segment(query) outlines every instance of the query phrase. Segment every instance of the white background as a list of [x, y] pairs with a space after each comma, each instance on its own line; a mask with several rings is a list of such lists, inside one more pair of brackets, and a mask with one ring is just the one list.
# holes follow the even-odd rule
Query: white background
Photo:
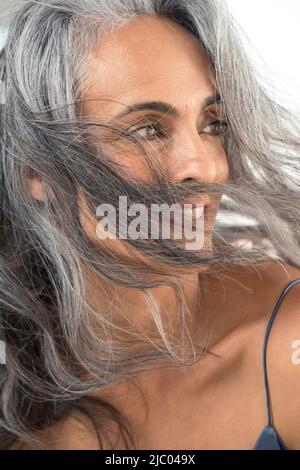
[[[300, 55], [299, 51], [300, 41], [300, 0], [227, 0], [232, 12], [253, 45], [250, 50], [252, 55], [265, 83], [276, 87], [278, 97], [283, 100], [286, 104], [300, 106]], [[0, 46], [4, 43], [5, 29], [1, 24], [5, 24], [7, 14], [15, 3], [20, 3], [20, 0], [0, 0]]]
[[[273, 82], [277, 89], [278, 97], [290, 104], [293, 100], [300, 106], [300, 54], [299, 50], [300, 42], [300, 0], [228, 0], [228, 3], [235, 17], [247, 35], [254, 47], [252, 47], [252, 54], [260, 71], [265, 79], [266, 83]], [[263, 66], [261, 58], [264, 62]]]

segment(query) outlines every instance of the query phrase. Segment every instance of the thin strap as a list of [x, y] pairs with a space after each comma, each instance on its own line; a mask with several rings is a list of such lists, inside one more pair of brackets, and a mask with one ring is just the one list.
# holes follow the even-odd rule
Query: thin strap
[[271, 412], [270, 408], [270, 396], [268, 380], [267, 373], [267, 365], [266, 356], [268, 340], [272, 325], [276, 315], [283, 300], [286, 295], [292, 287], [300, 283], [300, 278], [290, 282], [282, 292], [276, 303], [275, 307], [270, 318], [266, 331], [263, 348], [263, 365], [264, 379], [265, 393], [267, 412], [267, 418], [268, 426], [272, 426]]

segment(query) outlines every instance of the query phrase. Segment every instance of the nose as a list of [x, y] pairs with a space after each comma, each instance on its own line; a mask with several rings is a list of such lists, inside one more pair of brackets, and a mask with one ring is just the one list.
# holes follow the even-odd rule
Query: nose
[[203, 136], [196, 131], [190, 131], [174, 142], [174, 149], [170, 157], [169, 168], [169, 172], [171, 179], [174, 183], [180, 183], [188, 179], [193, 179], [203, 183], [224, 183], [228, 182], [229, 174], [228, 162], [225, 150], [218, 136]]

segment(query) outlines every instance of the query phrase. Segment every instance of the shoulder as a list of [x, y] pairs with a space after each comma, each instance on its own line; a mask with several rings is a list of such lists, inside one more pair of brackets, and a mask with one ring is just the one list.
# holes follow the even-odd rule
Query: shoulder
[[[300, 332], [300, 272], [300, 268], [294, 267], [282, 262], [274, 261], [264, 268], [264, 276], [260, 295], [265, 297], [268, 304], [267, 315], [269, 319], [274, 308], [281, 295], [284, 294], [278, 309], [271, 332], [274, 340], [276, 335], [283, 341], [291, 339]], [[298, 282], [286, 289], [289, 284], [298, 279]]]
[[[50, 450], [99, 450], [99, 443], [95, 429], [90, 419], [82, 413], [76, 412], [63, 420], [51, 426], [45, 430], [36, 432], [35, 437], [40, 440], [43, 445]], [[36, 450], [36, 448], [22, 442], [17, 442], [10, 448], [13, 450]]]
[[[267, 369], [274, 425], [290, 449], [300, 449], [300, 282], [288, 290], [281, 303], [273, 323], [268, 340], [267, 351]], [[300, 269], [291, 266], [284, 263], [275, 263], [270, 264], [265, 274], [265, 289], [269, 291], [266, 295], [269, 300], [270, 307], [268, 311], [267, 323], [278, 299], [289, 283], [300, 278]]]

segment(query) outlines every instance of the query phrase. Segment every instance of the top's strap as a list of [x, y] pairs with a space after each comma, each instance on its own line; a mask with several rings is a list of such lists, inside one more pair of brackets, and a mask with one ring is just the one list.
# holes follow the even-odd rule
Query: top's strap
[[266, 331], [263, 348], [263, 364], [264, 380], [265, 392], [267, 412], [267, 418], [268, 426], [272, 426], [271, 412], [270, 401], [270, 396], [268, 380], [267, 373], [267, 367], [266, 356], [268, 340], [272, 325], [281, 304], [283, 300], [292, 287], [300, 283], [300, 278], [299, 278], [291, 282], [290, 282], [282, 292], [277, 301], [274, 309], [270, 318]]

